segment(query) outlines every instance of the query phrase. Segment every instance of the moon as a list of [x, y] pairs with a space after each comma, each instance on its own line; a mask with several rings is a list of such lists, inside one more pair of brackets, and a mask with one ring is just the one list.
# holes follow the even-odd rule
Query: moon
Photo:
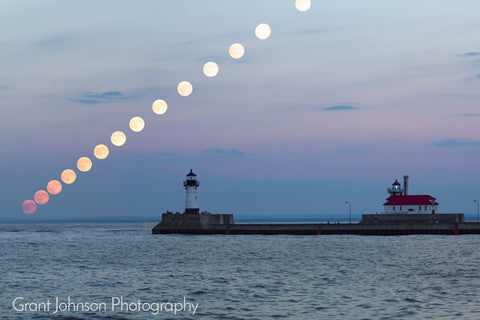
[[180, 95], [185, 97], [190, 95], [193, 91], [193, 87], [191, 83], [188, 81], [182, 81], [178, 84], [177, 89], [177, 91]]
[[27, 200], [23, 202], [22, 207], [23, 212], [27, 214], [31, 214], [35, 212], [37, 208], [37, 207], [36, 203], [32, 200]]
[[87, 157], [80, 157], [77, 162], [77, 169], [83, 172], [88, 172], [92, 167], [92, 161]]
[[245, 52], [245, 49], [242, 44], [238, 43], [233, 43], [229, 48], [229, 55], [234, 59], [238, 59], [242, 58]]
[[160, 115], [165, 114], [168, 108], [166, 101], [165, 101], [161, 99], [158, 99], [154, 101], [152, 105], [152, 109], [156, 114]]
[[261, 40], [265, 40], [269, 38], [271, 34], [271, 29], [269, 25], [265, 23], [261, 23], [256, 27], [255, 32], [256, 37]]
[[71, 169], [66, 169], [62, 172], [61, 176], [61, 180], [66, 184], [71, 184], [75, 182], [76, 178], [76, 172]]
[[203, 73], [208, 77], [214, 77], [218, 74], [219, 70], [219, 69], [218, 65], [214, 62], [208, 62], [204, 65], [203, 69]]
[[61, 192], [62, 188], [62, 184], [57, 180], [51, 180], [47, 185], [47, 190], [50, 194], [55, 195], [59, 194]]
[[311, 0], [296, 0], [295, 5], [296, 9], [300, 11], [304, 12], [309, 10], [311, 6]]
[[94, 149], [94, 154], [97, 159], [105, 159], [107, 158], [109, 154], [109, 150], [107, 146], [103, 144], [98, 144]]
[[47, 203], [49, 201], [49, 197], [48, 193], [44, 190], [40, 190], [36, 192], [34, 196], [34, 201], [38, 204], [42, 205]]
[[125, 144], [126, 140], [126, 135], [121, 131], [115, 131], [111, 136], [111, 141], [113, 145], [117, 146], [121, 146]]
[[130, 120], [129, 125], [131, 130], [135, 132], [139, 132], [143, 130], [145, 126], [145, 124], [144, 120], [140, 117], [134, 117]]

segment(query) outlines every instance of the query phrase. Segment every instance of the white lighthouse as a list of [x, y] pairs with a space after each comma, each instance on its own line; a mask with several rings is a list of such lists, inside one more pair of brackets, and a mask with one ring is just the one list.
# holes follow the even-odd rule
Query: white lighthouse
[[186, 175], [186, 179], [184, 182], [184, 186], [186, 191], [185, 214], [199, 214], [199, 209], [197, 201], [197, 190], [199, 186], [199, 181], [197, 180], [197, 176], [192, 170]]

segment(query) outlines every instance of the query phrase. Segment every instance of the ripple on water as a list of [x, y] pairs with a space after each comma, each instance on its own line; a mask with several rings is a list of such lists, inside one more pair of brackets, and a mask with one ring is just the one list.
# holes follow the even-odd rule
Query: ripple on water
[[[479, 318], [480, 263], [480, 237], [410, 236], [398, 237], [326, 236], [315, 237], [299, 236], [208, 236], [150, 235], [149, 228], [139, 224], [45, 224], [10, 228], [17, 231], [1, 233], [2, 244], [0, 248], [3, 264], [0, 273], [3, 283], [3, 296], [12, 297], [22, 294], [34, 299], [69, 296], [97, 301], [120, 295], [132, 300], [159, 301], [191, 299], [201, 304], [195, 319], [294, 319], [298, 320], [325, 319], [398, 319]], [[39, 319], [145, 319], [145, 313], [110, 313], [105, 314], [31, 315]], [[3, 309], [0, 316], [14, 319], [19, 315]]]

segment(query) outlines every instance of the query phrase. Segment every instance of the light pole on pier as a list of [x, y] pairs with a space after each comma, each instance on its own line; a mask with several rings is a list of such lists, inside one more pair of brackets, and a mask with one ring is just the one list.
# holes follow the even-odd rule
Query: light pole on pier
[[344, 202], [349, 205], [349, 222], [351, 225], [351, 202], [349, 201]]
[[478, 204], [477, 205], [477, 222], [479, 222], [479, 201], [478, 200], [474, 200], [474, 203]]

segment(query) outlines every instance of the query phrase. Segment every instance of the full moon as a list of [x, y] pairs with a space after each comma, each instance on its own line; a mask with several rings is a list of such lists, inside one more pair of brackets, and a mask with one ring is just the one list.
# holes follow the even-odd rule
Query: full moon
[[75, 182], [76, 178], [76, 174], [73, 170], [69, 169], [67, 169], [63, 171], [61, 175], [61, 180], [66, 184], [71, 184]]
[[107, 146], [103, 144], [98, 144], [94, 149], [94, 154], [97, 159], [105, 159], [107, 158], [109, 154], [109, 150]]
[[296, 9], [300, 11], [304, 12], [309, 10], [311, 6], [311, 0], [296, 0], [295, 5]]
[[129, 125], [131, 130], [135, 132], [139, 132], [143, 130], [145, 126], [145, 124], [144, 120], [140, 117], [134, 117], [130, 120]]
[[50, 194], [55, 195], [59, 194], [61, 192], [62, 188], [62, 184], [57, 180], [51, 180], [47, 185], [47, 190]]
[[218, 74], [219, 70], [219, 69], [218, 65], [214, 62], [208, 62], [204, 65], [203, 69], [203, 73], [208, 77], [214, 77]]
[[80, 171], [84, 172], [88, 172], [92, 167], [92, 161], [87, 157], [82, 157], [78, 159], [77, 163], [77, 167]]
[[245, 50], [242, 44], [238, 43], [235, 43], [231, 45], [229, 49], [229, 55], [234, 59], [238, 59], [242, 58], [245, 52]]
[[187, 81], [182, 81], [178, 84], [177, 89], [178, 93], [182, 96], [189, 96], [193, 91], [193, 87], [191, 83]]
[[125, 144], [126, 140], [126, 135], [121, 131], [115, 131], [111, 136], [111, 141], [113, 145], [117, 146], [121, 146]]
[[31, 214], [35, 212], [37, 208], [37, 206], [35, 202], [31, 200], [27, 200], [23, 202], [22, 206], [22, 210], [27, 214]]
[[36, 203], [41, 205], [46, 204], [49, 200], [49, 196], [47, 192], [43, 190], [40, 190], [36, 192], [34, 196], [34, 199]]
[[152, 105], [152, 109], [156, 114], [161, 115], [165, 113], [166, 113], [168, 107], [166, 101], [165, 101], [161, 99], [156, 99]]
[[261, 40], [264, 40], [269, 38], [271, 34], [271, 29], [269, 25], [265, 23], [261, 23], [256, 27], [255, 32], [256, 37]]

